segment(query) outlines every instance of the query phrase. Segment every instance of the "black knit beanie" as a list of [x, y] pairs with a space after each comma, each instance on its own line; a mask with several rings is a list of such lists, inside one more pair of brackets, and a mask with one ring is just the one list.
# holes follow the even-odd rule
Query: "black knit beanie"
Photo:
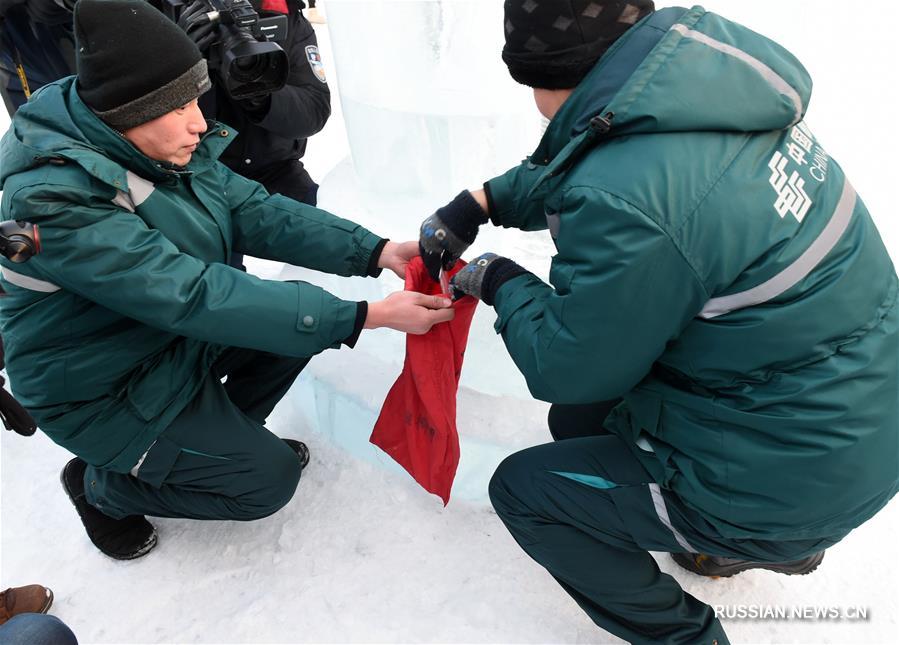
[[75, 6], [74, 21], [78, 90], [82, 100], [112, 128], [122, 131], [150, 121], [192, 101], [211, 87], [206, 62], [192, 40], [177, 26], [145, 0], [79, 0]]
[[514, 80], [530, 87], [546, 89], [567, 89], [575, 87], [587, 74], [613, 43], [633, 25], [654, 10], [653, 0], [505, 0], [505, 45], [501, 54]]

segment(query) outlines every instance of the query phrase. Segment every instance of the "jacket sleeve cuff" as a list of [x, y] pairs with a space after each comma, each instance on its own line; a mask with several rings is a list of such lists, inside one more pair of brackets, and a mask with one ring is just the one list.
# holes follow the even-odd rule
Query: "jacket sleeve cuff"
[[365, 321], [367, 317], [368, 304], [367, 301], [358, 301], [357, 306], [354, 327], [351, 335], [341, 342], [352, 349], [354, 347], [363, 329]]
[[513, 261], [507, 258], [499, 258], [489, 264], [485, 272], [482, 285], [481, 298], [485, 304], [492, 306], [494, 305], [496, 293], [504, 283], [520, 275], [528, 273], [529, 272]]
[[492, 194], [492, 191], [490, 181], [483, 183], [483, 187], [485, 194], [488, 207], [488, 213], [490, 222], [495, 226], [501, 226], [501, 222], [498, 210]]
[[365, 275], [372, 277], [377, 277], [381, 274], [382, 270], [378, 265], [381, 255], [389, 239], [385, 238], [379, 241], [374, 248], [370, 256]]

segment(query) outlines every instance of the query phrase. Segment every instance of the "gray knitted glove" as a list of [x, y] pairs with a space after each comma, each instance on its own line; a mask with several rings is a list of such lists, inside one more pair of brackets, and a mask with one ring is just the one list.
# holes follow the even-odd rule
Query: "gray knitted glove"
[[424, 220], [420, 228], [419, 251], [431, 278], [438, 282], [441, 268], [448, 270], [452, 268], [460, 257], [475, 239], [479, 226], [488, 221], [487, 215], [468, 191], [463, 191], [446, 205]]
[[450, 283], [450, 288], [454, 301], [466, 295], [473, 296], [492, 306], [499, 287], [507, 281], [528, 272], [511, 260], [488, 252], [474, 259], [454, 276]]

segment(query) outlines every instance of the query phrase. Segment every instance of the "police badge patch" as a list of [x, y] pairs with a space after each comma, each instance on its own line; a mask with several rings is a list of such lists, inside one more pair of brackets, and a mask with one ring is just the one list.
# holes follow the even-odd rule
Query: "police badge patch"
[[323, 83], [326, 83], [326, 79], [324, 67], [318, 47], [313, 45], [305, 47], [306, 56], [310, 66], [317, 79]]

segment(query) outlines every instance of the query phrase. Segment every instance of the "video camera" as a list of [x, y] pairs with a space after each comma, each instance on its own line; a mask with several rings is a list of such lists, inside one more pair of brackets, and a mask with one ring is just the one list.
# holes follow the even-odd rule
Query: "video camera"
[[289, 58], [276, 41], [284, 41], [287, 33], [287, 15], [260, 18], [248, 0], [201, 0], [201, 10], [186, 14], [184, 10], [195, 6], [190, 0], [163, 0], [163, 13], [188, 33], [196, 32], [209, 42], [208, 55], [209, 68], [217, 73], [229, 95], [235, 99], [246, 99], [267, 95], [283, 87], [286, 82], [289, 70]]

